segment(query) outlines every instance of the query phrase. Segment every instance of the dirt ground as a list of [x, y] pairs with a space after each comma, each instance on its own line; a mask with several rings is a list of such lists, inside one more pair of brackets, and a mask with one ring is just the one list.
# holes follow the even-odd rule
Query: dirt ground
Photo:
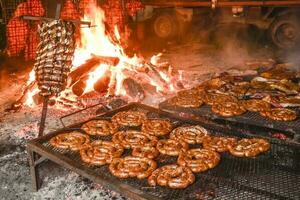
[[[72, 172], [62, 168], [50, 162], [47, 162], [41, 166], [43, 181], [42, 189], [37, 192], [32, 192], [27, 155], [25, 150], [27, 141], [36, 137], [38, 129], [41, 107], [29, 108], [25, 107], [16, 112], [4, 112], [11, 104], [20, 95], [22, 86], [26, 82], [28, 73], [30, 70], [30, 63], [25, 64], [21, 61], [14, 60], [2, 59], [0, 77], [0, 199], [13, 200], [22, 199], [119, 199], [126, 199], [121, 195], [109, 190], [105, 187], [85, 179]], [[201, 42], [205, 39], [199, 37], [196, 41], [194, 37], [191, 41], [186, 41], [180, 44], [176, 43], [167, 43], [165, 48], [160, 49], [164, 54], [164, 58], [177, 68], [183, 70], [190, 81], [194, 78], [196, 82], [203, 75], [211, 73], [222, 72], [237, 66], [241, 69], [246, 60], [275, 58], [273, 52], [266, 46], [258, 46], [256, 49], [248, 50], [241, 44], [229, 44], [220, 48], [213, 45]], [[46, 133], [62, 127], [57, 118], [67, 113], [60, 112], [50, 109], [47, 121]]]

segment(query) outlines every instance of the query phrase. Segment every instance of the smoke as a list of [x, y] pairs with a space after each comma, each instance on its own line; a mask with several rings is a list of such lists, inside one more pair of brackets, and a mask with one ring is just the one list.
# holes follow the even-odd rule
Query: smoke
[[296, 71], [300, 71], [300, 58], [299, 53], [300, 55], [300, 51], [299, 49], [297, 50], [287, 51], [281, 60], [282, 63], [288, 63], [292, 64], [290, 66], [291, 69]]
[[218, 26], [215, 30], [212, 30], [211, 35], [210, 42], [216, 46], [217, 50], [218, 58], [223, 61], [226, 66], [231, 67], [245, 68], [247, 67], [243, 64], [248, 61], [259, 60], [266, 60], [270, 59], [274, 57], [272, 49], [268, 46], [264, 37], [263, 31], [254, 26], [250, 25], [243, 25], [236, 23], [229, 23], [222, 25]]
[[250, 53], [248, 49], [248, 47], [246, 43], [241, 43], [240, 39], [238, 38], [231, 38], [225, 37], [220, 39], [221, 45], [222, 45], [219, 50], [220, 50], [219, 55], [220, 60], [221, 60], [228, 66], [236, 66], [240, 65], [246, 61], [244, 60], [250, 60], [251, 58]]

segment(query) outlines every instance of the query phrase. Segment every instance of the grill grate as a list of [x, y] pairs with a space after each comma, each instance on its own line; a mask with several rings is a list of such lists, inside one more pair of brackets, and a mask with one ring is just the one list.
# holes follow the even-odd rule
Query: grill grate
[[[108, 186], [112, 183], [118, 183], [121, 187], [119, 192], [123, 192], [126, 188], [137, 194], [146, 194], [151, 195], [157, 199], [300, 199], [299, 187], [300, 187], [299, 159], [298, 157], [300, 149], [298, 145], [292, 144], [286, 144], [275, 140], [271, 140], [271, 150], [268, 152], [256, 158], [240, 158], [234, 157], [228, 153], [222, 154], [221, 163], [215, 168], [207, 172], [196, 175], [196, 182], [189, 187], [183, 190], [173, 190], [159, 186], [155, 187], [151, 187], [147, 184], [147, 180], [143, 180], [129, 179], [121, 180], [115, 177], [110, 174], [107, 166], [99, 167], [89, 166], [81, 162], [79, 154], [75, 152], [53, 148], [48, 142], [49, 138], [54, 136], [64, 131], [59, 131], [35, 141], [35, 142], [42, 145], [45, 150], [51, 154], [61, 158], [70, 158], [76, 167], [83, 169], [88, 169], [88, 173], [92, 174], [95, 178], [94, 180], [100, 179], [108, 181]], [[189, 123], [176, 117], [170, 118], [171, 114], [160, 114], [160, 111], [155, 112], [139, 108], [135, 109], [147, 113], [148, 117], [157, 118], [157, 117], [170, 119], [174, 127], [187, 124], [194, 124], [191, 120]], [[156, 160], [160, 166], [176, 162], [176, 157], [160, 155]], [[100, 139], [109, 141], [112, 137], [106, 137], [92, 136], [92, 140]], [[213, 130], [210, 130], [213, 135], [228, 135], [225, 131], [221, 133]], [[69, 128], [69, 131], [78, 130], [81, 124]], [[248, 137], [237, 132], [233, 132], [235, 137]], [[113, 113], [105, 115], [105, 119], [111, 117]], [[192, 145], [191, 148], [201, 147], [201, 145]], [[132, 152], [127, 150], [124, 155], [128, 155]], [[126, 108], [131, 109], [128, 105]]]
[[300, 118], [297, 120], [289, 122], [284, 122], [271, 120], [261, 116], [259, 113], [249, 112], [246, 113], [242, 115], [233, 117], [225, 118], [213, 113], [211, 110], [210, 106], [206, 105], [196, 109], [192, 108], [184, 108], [176, 106], [170, 105], [167, 100], [161, 104], [160, 105], [160, 109], [171, 112], [180, 112], [192, 114], [198, 116], [206, 117], [211, 119], [217, 122], [224, 123], [240, 124], [255, 127], [259, 127], [285, 133], [289, 133], [295, 136], [295, 134], [299, 134], [300, 132]]

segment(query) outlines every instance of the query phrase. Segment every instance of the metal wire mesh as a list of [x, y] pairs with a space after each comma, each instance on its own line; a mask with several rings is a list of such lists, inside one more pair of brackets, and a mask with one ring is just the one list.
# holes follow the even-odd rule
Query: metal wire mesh
[[[226, 153], [222, 154], [221, 163], [215, 168], [207, 172], [196, 175], [196, 183], [183, 190], [174, 190], [158, 186], [151, 187], [147, 184], [147, 180], [127, 179], [121, 180], [110, 174], [107, 166], [99, 167], [90, 166], [82, 162], [78, 153], [76, 152], [54, 148], [46, 141], [39, 141], [45, 148], [54, 155], [64, 156], [72, 159], [72, 162], [76, 163], [83, 167], [87, 167], [95, 173], [97, 177], [106, 180], [113, 180], [118, 181], [123, 185], [129, 185], [136, 189], [138, 194], [146, 193], [154, 196], [160, 199], [299, 199], [300, 195], [299, 190], [300, 184], [299, 180], [300, 176], [299, 171], [299, 159], [297, 155], [299, 154], [299, 147], [296, 145], [286, 144], [275, 140], [271, 142], [271, 150], [268, 152], [256, 158], [238, 158]], [[175, 157], [160, 155], [156, 160], [159, 166], [177, 162]], [[141, 109], [136, 110], [146, 112], [149, 118], [166, 118], [165, 116], [154, 112]], [[176, 119], [168, 118], [172, 123], [174, 128], [187, 123]], [[103, 140], [110, 140], [112, 137], [99, 137], [92, 136], [92, 140], [102, 139]], [[209, 130], [213, 135], [226, 135], [226, 134]], [[237, 137], [248, 137], [239, 133], [232, 133]], [[76, 129], [80, 130], [80, 125], [69, 129], [72, 130]], [[201, 145], [192, 145], [191, 148], [201, 147]], [[128, 155], [132, 152], [128, 150], [124, 155]], [[108, 120], [111, 116], [105, 116]]]
[[23, 21], [16, 18], [11, 20], [10, 20], [9, 24], [8, 22], [6, 33], [7, 37], [7, 42], [8, 46], [7, 47], [9, 56], [17, 56], [21, 55], [24, 51], [27, 43], [27, 37], [29, 33], [30, 29], [29, 25], [24, 21]]
[[2, 9], [2, 13], [5, 25], [6, 24], [7, 24], [9, 20], [13, 15], [16, 9], [19, 4], [26, 1], [27, 0], [0, 0], [1, 5]]
[[288, 122], [275, 121], [261, 116], [259, 113], [249, 112], [246, 113], [242, 115], [228, 118], [226, 118], [219, 116], [211, 111], [211, 107], [207, 105], [205, 105], [199, 108], [185, 108], [174, 106], [168, 103], [168, 101], [166, 101], [160, 104], [160, 108], [163, 110], [175, 112], [181, 112], [193, 114], [197, 116], [203, 116], [218, 121], [218, 120], [242, 124], [245, 124], [254, 126], [259, 127], [263, 127], [279, 131], [282, 131], [283, 133], [288, 132], [293, 134], [297, 134], [300, 133], [300, 118], [294, 121]]
[[3, 0], [2, 4], [3, 6], [4, 20], [7, 25], [6, 35], [7, 37], [7, 51], [9, 56], [19, 56], [24, 54], [26, 60], [31, 60], [35, 58], [36, 53], [36, 48], [39, 41], [37, 35], [37, 22], [25, 21], [20, 17], [28, 15], [31, 16], [43, 16], [45, 12], [40, 0], [29, 0], [31, 1], [19, 0], [12, 1], [8, 0]]

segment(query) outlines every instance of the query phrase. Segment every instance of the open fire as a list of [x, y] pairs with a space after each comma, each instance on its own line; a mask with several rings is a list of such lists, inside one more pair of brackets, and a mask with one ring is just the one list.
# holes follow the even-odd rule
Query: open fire
[[[164, 96], [182, 88], [180, 83], [180, 74], [174, 71], [168, 63], [158, 64], [159, 56], [161, 55], [156, 55], [149, 59], [149, 62], [145, 59], [136, 55], [132, 57], [127, 56], [121, 44], [123, 39], [117, 28], [114, 29], [114, 33], [108, 34], [105, 28], [105, 19], [104, 10], [91, 3], [84, 16], [83, 21], [90, 21], [93, 25], [91, 28], [81, 28], [80, 40], [75, 51], [73, 62], [73, 67], [69, 76], [67, 88], [59, 97], [53, 97], [53, 100], [68, 99], [75, 102], [80, 97], [93, 93], [93, 94], [109, 96], [126, 96], [132, 101], [138, 101], [143, 99], [148, 93], [152, 95]], [[29, 74], [29, 79], [27, 83], [27, 89], [24, 104], [31, 107], [39, 103], [34, 99], [38, 96], [39, 90], [36, 85], [34, 71]]]

